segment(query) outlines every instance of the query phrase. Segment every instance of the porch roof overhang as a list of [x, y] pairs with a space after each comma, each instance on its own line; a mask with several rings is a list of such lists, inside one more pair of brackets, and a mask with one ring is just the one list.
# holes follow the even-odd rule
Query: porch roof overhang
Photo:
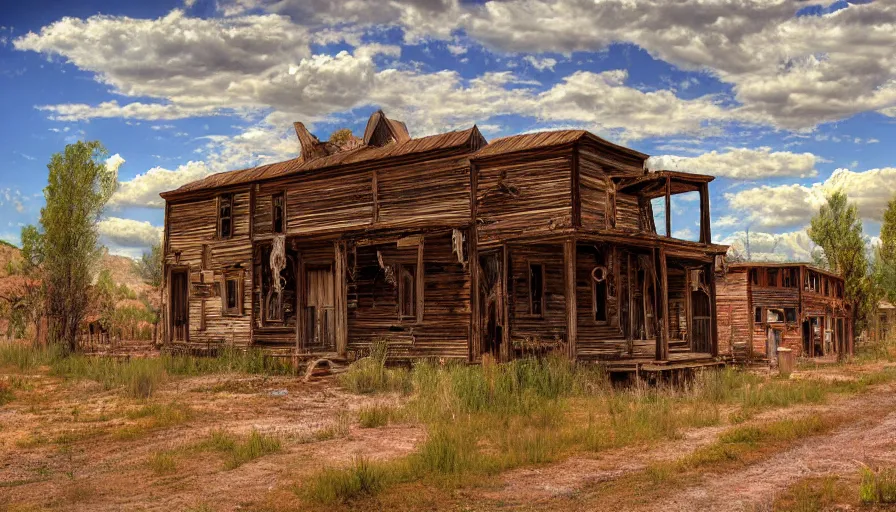
[[498, 246], [504, 243], [545, 243], [558, 242], [571, 238], [581, 241], [611, 243], [645, 249], [663, 248], [667, 256], [675, 258], [690, 259], [709, 263], [714, 261], [715, 256], [725, 254], [728, 249], [728, 245], [708, 244], [692, 241], [676, 239], [649, 233], [635, 233], [618, 229], [598, 230], [567, 228], [552, 231], [549, 235], [542, 232], [536, 233], [523, 233], [510, 236], [503, 236], [498, 240], [484, 241], [479, 244], [480, 249]]
[[636, 194], [652, 199], [658, 197], [664, 196], [666, 192], [666, 183], [669, 182], [671, 195], [695, 191], [699, 191], [702, 186], [714, 180], [714, 176], [688, 173], [674, 171], [662, 170], [635, 177], [624, 177], [614, 178], [617, 182], [617, 190], [621, 192]]

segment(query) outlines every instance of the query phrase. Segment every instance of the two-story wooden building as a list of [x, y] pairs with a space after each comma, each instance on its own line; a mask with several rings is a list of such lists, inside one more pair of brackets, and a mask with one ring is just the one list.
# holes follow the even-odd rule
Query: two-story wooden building
[[844, 299], [844, 281], [840, 276], [805, 263], [772, 263], [746, 262], [727, 265], [727, 270], [721, 269], [717, 274], [718, 320], [720, 354], [738, 361], [775, 361], [777, 347], [789, 348], [802, 358], [853, 353], [853, 331], [851, 311]]
[[[393, 358], [441, 357], [476, 362], [486, 353], [504, 360], [523, 354], [560, 350], [577, 359], [610, 361], [621, 367], [714, 363], [717, 355], [714, 263], [728, 248], [710, 243], [708, 176], [674, 172], [648, 172], [644, 165], [648, 155], [608, 142], [586, 131], [571, 130], [518, 135], [487, 142], [476, 128], [413, 139], [404, 124], [377, 112], [371, 116], [363, 137], [343, 144], [321, 143], [299, 123], [294, 124], [302, 149], [300, 157], [283, 162], [213, 175], [161, 195], [166, 200], [164, 300], [168, 343], [189, 346], [256, 346], [306, 355], [358, 356], [375, 340], [387, 340]], [[674, 240], [667, 214], [664, 234], [657, 234], [653, 209], [655, 204], [669, 212], [670, 195], [694, 191], [699, 197], [700, 223], [699, 241]]]

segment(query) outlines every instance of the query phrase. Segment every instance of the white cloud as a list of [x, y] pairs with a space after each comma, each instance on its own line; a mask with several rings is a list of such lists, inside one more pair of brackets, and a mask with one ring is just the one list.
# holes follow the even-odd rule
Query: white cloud
[[818, 174], [815, 168], [816, 163], [825, 161], [812, 153], [795, 153], [787, 151], [774, 152], [767, 146], [753, 149], [743, 148], [733, 148], [723, 152], [713, 151], [693, 157], [666, 155], [653, 156], [648, 161], [648, 167], [656, 171], [661, 169], [692, 172], [736, 179], [749, 180], [764, 178], [791, 177], [812, 177]]
[[220, 109], [216, 107], [207, 106], [197, 107], [188, 107], [171, 104], [162, 104], [135, 102], [120, 106], [117, 101], [112, 100], [95, 105], [81, 104], [71, 104], [43, 105], [36, 108], [50, 113], [49, 119], [57, 121], [79, 121], [97, 118], [113, 118], [155, 120], [170, 120], [201, 116], [215, 115]]
[[543, 71], [547, 69], [553, 71], [554, 67], [557, 63], [557, 60], [549, 57], [542, 58], [536, 57], [532, 55], [529, 55], [523, 58], [527, 62], [534, 68], [539, 71]]
[[103, 243], [110, 243], [120, 247], [135, 247], [142, 248], [161, 241], [163, 228], [155, 226], [148, 222], [116, 217], [108, 217], [98, 221], [97, 228]]
[[[719, 241], [720, 244], [730, 245], [729, 254], [738, 254], [752, 261], [794, 261], [813, 262], [813, 253], [821, 250], [810, 240], [805, 228], [793, 231], [782, 233], [750, 232], [748, 237], [746, 231], [739, 231], [731, 234]], [[747, 249], [747, 243], [749, 243], [749, 253]]]
[[130, 180], [120, 182], [119, 187], [110, 200], [109, 205], [113, 207], [130, 206], [146, 206], [161, 207], [165, 203], [158, 194], [163, 191], [175, 189], [187, 183], [204, 177], [212, 173], [205, 163], [191, 161], [172, 171], [161, 167], [155, 167], [140, 175]]
[[862, 218], [869, 220], [881, 220], [888, 201], [892, 199], [896, 193], [896, 168], [881, 168], [860, 172], [854, 172], [847, 169], [838, 169], [825, 181], [807, 186], [798, 184], [792, 184], [776, 186], [763, 186], [725, 194], [730, 207], [743, 215], [743, 224], [766, 228], [772, 228], [805, 225], [826, 201], [826, 196], [835, 191], [840, 190], [846, 194], [850, 202], [855, 203]]

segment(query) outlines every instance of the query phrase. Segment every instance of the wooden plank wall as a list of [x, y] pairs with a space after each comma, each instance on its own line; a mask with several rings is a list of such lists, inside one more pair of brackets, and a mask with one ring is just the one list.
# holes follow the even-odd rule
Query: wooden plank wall
[[[399, 315], [397, 286], [387, 281], [385, 273], [377, 262], [377, 250], [381, 253], [386, 266], [400, 263], [417, 264], [417, 247], [398, 248], [395, 243], [357, 247], [354, 258], [349, 258], [350, 276], [348, 282], [348, 351], [365, 351], [373, 341], [384, 339], [388, 341], [393, 355], [397, 357], [425, 357], [429, 356], [467, 359], [469, 353], [470, 297], [470, 280], [469, 267], [461, 264], [452, 250], [451, 232], [425, 237], [423, 245], [424, 312], [422, 322], [417, 322], [415, 318], [401, 319]], [[351, 259], [356, 260], [356, 267], [352, 265]]]
[[477, 214], [481, 224], [478, 230], [480, 241], [500, 240], [504, 236], [549, 232], [553, 229], [571, 227], [572, 204], [571, 187], [571, 149], [564, 154], [545, 156], [537, 160], [518, 162], [494, 162], [482, 163], [479, 168], [477, 199]]
[[[190, 344], [210, 344], [225, 343], [237, 345], [249, 345], [251, 337], [251, 241], [249, 237], [249, 213], [250, 193], [238, 192], [233, 195], [232, 219], [234, 232], [230, 239], [217, 240], [217, 198], [170, 204], [168, 209], [169, 217], [168, 251], [165, 257], [166, 264], [175, 265], [175, 253], [181, 251], [177, 265], [190, 266], [189, 329]], [[221, 292], [223, 285], [224, 269], [242, 268], [244, 277], [242, 316], [224, 316]], [[200, 321], [204, 310], [205, 322]], [[203, 250], [208, 251], [204, 258]]]
[[[594, 299], [591, 273], [597, 262], [593, 249], [580, 245], [577, 252], [576, 294], [578, 306], [578, 338], [577, 347], [579, 357], [585, 359], [615, 360], [624, 359], [628, 353], [628, 342], [621, 326], [621, 300], [624, 296], [623, 291], [627, 285], [627, 274], [626, 259], [621, 251], [616, 251], [616, 264], [611, 264], [616, 282], [616, 296], [607, 301], [607, 322], [603, 323], [595, 321], [593, 313], [594, 307]], [[612, 254], [612, 250], [604, 254]]]
[[752, 310], [749, 299], [748, 272], [716, 272], [716, 295], [719, 355], [723, 357], [732, 357], [739, 360], [748, 359], [752, 325]]
[[607, 176], [590, 149], [582, 147], [579, 151], [579, 159], [578, 157], [581, 210], [581, 221], [583, 227], [591, 229], [607, 229], [607, 210], [608, 206], [607, 187]]
[[[566, 341], [566, 315], [564, 269], [562, 243], [537, 245], [509, 245], [509, 303], [511, 329], [510, 334], [512, 344], [522, 344], [535, 341], [553, 342], [557, 340]], [[530, 315], [529, 304], [529, 263], [544, 265], [544, 284], [545, 306], [543, 315], [537, 316]]]
[[379, 208], [378, 227], [392, 228], [396, 227], [457, 226], [468, 224], [470, 219], [470, 162], [464, 157], [459, 158], [455, 157], [427, 162], [423, 165], [416, 163], [377, 169], [378, 186], [377, 197]]

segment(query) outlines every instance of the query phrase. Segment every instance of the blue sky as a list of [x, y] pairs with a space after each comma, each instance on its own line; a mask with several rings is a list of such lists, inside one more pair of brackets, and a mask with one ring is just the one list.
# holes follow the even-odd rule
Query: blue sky
[[[0, 238], [17, 243], [21, 226], [38, 220], [49, 157], [75, 139], [101, 140], [122, 183], [99, 226], [103, 241], [113, 252], [136, 256], [159, 236], [163, 216], [158, 193], [212, 173], [295, 157], [300, 151], [290, 124], [303, 120], [322, 139], [341, 126], [360, 131], [369, 113], [378, 108], [407, 123], [413, 137], [477, 124], [489, 140], [518, 132], [579, 127], [652, 155], [650, 166], [717, 175], [711, 186], [714, 239], [740, 246], [748, 229], [756, 259], [808, 259], [813, 248], [804, 229], [828, 192], [842, 188], [859, 207], [870, 244], [874, 243], [885, 203], [896, 194], [896, 161], [891, 147], [896, 135], [896, 11], [894, 3], [766, 0], [707, 0], [698, 10], [663, 0], [514, 0], [467, 2], [455, 0], [360, 0], [336, 6], [325, 0], [197, 0], [184, 2], [28, 2], [5, 8], [0, 16], [0, 106], [5, 115], [0, 127]], [[695, 201], [683, 196], [673, 202], [673, 230], [684, 239], [696, 234]]]

